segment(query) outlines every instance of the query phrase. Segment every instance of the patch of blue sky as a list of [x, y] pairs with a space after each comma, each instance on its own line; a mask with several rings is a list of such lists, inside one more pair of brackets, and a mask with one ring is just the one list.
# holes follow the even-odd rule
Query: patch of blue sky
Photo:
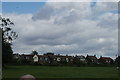
[[2, 13], [14, 13], [23, 14], [21, 13], [25, 14], [30, 13], [35, 13], [36, 12], [45, 5], [45, 2], [3, 2], [2, 5]]
[[116, 14], [120, 14], [120, 11], [116, 10], [111, 10], [113, 11], [103, 11], [98, 14], [102, 14], [101, 15], [108, 13]]
[[0, 0], [0, 16], [2, 12], [2, 2]]
[[91, 7], [95, 7], [97, 0], [92, 0], [90, 7], [93, 8]]
[[120, 11], [116, 10], [113, 10], [109, 12], [112, 12], [110, 13], [116, 14], [120, 14]]

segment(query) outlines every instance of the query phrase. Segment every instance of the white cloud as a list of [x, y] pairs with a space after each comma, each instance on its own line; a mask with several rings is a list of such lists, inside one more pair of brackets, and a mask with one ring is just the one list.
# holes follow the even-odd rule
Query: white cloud
[[[109, 3], [97, 3], [95, 7], [93, 8], [90, 7], [90, 3], [86, 2], [88, 3], [46, 3], [46, 5], [39, 11], [35, 14], [6, 14], [3, 16], [9, 16], [11, 20], [15, 23], [15, 27], [13, 29], [19, 34], [19, 38], [15, 41], [14, 40], [14, 45], [13, 47], [15, 52], [26, 52], [28, 53], [32, 51], [32, 50], [36, 50], [40, 53], [44, 53], [48, 51], [51, 51], [56, 53], [67, 54], [82, 54], [84, 55], [89, 54], [93, 54], [106, 56], [110, 56], [114, 57], [117, 53], [117, 43], [118, 45], [117, 36], [117, 19], [117, 14], [110, 13], [109, 11], [114, 10], [118, 7], [114, 6], [113, 8], [111, 5], [115, 5], [114, 3], [110, 5], [107, 4]], [[100, 13], [103, 12], [106, 11], [105, 13]]]

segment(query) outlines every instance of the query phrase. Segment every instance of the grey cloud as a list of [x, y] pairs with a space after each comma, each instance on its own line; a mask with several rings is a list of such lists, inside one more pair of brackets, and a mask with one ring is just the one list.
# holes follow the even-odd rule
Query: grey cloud
[[34, 20], [41, 19], [50, 19], [50, 17], [54, 15], [55, 14], [53, 14], [55, 10], [49, 6], [46, 6], [44, 7], [38, 12], [34, 15], [35, 16], [31, 18]]
[[99, 27], [105, 28], [109, 28], [110, 30], [110, 28], [115, 29], [119, 27], [117, 27], [118, 23], [118, 14], [106, 13], [108, 14], [104, 14], [104, 16], [101, 16], [99, 17], [100, 21], [98, 24]]

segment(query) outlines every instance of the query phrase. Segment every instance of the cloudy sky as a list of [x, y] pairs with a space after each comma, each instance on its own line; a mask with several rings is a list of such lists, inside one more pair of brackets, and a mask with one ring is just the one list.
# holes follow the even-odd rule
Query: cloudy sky
[[118, 9], [117, 2], [3, 2], [2, 7], [2, 12], [4, 17], [8, 17], [16, 24], [13, 28], [13, 30], [17, 32], [19, 36], [16, 40], [13, 41], [13, 48], [14, 52], [25, 53], [30, 53], [33, 51], [31, 50], [36, 50], [41, 54], [48, 52], [53, 52], [56, 54], [80, 55], [84, 55], [86, 56], [87, 54], [92, 55], [96, 54], [98, 57], [101, 56], [109, 56], [114, 58], [118, 51], [118, 25], [117, 27], [118, 22], [118, 18], [117, 9]]

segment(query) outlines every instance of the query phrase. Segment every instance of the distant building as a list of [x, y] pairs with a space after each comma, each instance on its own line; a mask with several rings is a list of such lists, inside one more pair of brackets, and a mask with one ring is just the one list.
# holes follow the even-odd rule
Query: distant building
[[99, 64], [98, 60], [96, 56], [97, 55], [91, 56], [87, 55], [86, 58], [87, 62], [90, 63], [95, 64]]
[[17, 54], [13, 54], [13, 59], [20, 59], [20, 54], [16, 53]]
[[34, 62], [38, 62], [39, 57], [35, 54], [33, 57], [33, 60]]
[[[26, 63], [24, 64], [28, 63], [32, 63], [47, 64], [74, 64], [72, 65], [76, 64], [80, 65], [85, 64], [108, 64], [113, 63], [113, 59], [109, 57], [99, 57], [101, 58], [97, 59], [96, 55], [92, 56], [91, 55], [87, 55], [86, 57], [82, 55], [80, 56], [75, 55], [77, 56], [71, 56], [65, 55], [67, 56], [59, 55], [61, 54], [56, 55], [53, 53], [49, 53], [51, 52], [44, 54], [43, 55], [33, 54], [20, 54], [16, 53], [18, 54], [13, 54], [13, 59], [17, 61], [16, 62]], [[118, 62], [118, 59], [116, 59], [116, 62]]]
[[32, 61], [31, 62], [33, 61], [33, 56], [35, 55], [31, 54], [22, 54], [21, 57], [22, 60]]
[[109, 57], [102, 57], [102, 56], [98, 59], [99, 61], [99, 63], [105, 64], [109, 64], [113, 63], [113, 59]]
[[76, 54], [75, 59], [82, 63], [87, 63], [87, 61], [85, 57], [86, 56], [80, 55], [82, 56], [77, 56]]

